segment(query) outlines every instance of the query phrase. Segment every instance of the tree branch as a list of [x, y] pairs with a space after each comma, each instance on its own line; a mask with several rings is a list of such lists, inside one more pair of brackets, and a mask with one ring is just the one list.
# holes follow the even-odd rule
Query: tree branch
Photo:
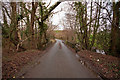
[[47, 9], [51, 3], [51, 0], [50, 0], [49, 4], [47, 5]]
[[2, 5], [2, 6], [6, 12], [9, 18], [11, 19], [11, 17], [7, 10], [5, 6]]
[[48, 13], [44, 16], [43, 17], [42, 21], [44, 21], [48, 18], [50, 14], [61, 2], [56, 2], [56, 4], [55, 4], [49, 8], [49, 9]]

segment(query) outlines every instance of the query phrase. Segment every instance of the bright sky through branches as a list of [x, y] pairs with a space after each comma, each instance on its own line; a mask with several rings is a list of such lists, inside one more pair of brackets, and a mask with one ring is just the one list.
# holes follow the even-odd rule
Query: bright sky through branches
[[[58, 25], [58, 28], [56, 29], [60, 30], [64, 30], [62, 29], [64, 28], [61, 22], [62, 20], [65, 16], [65, 11], [63, 10], [65, 7], [65, 2], [62, 2], [61, 4], [56, 7], [53, 11], [54, 12], [58, 12], [54, 14], [53, 15], [50, 20], [51, 20], [53, 25]], [[50, 7], [52, 5], [56, 3], [54, 2], [60, 1], [58, 0], [51, 0], [51, 4], [50, 3]], [[44, 2], [48, 2], [46, 3], [49, 4], [50, 0], [48, 0]], [[62, 8], [62, 12], [61, 10]]]

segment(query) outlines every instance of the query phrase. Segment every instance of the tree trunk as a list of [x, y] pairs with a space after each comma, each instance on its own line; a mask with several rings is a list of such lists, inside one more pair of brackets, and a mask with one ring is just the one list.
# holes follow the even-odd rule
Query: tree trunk
[[32, 9], [31, 16], [31, 20], [30, 33], [31, 37], [32, 35], [30, 42], [31, 46], [30, 44], [31, 48], [34, 48], [34, 22], [35, 14], [38, 3], [36, 2], [32, 2]]
[[85, 43], [85, 48], [88, 49], [89, 49], [89, 45], [88, 36], [88, 31], [87, 33], [88, 29], [87, 26], [85, 26], [87, 23], [87, 1], [85, 4], [85, 18], [84, 27], [84, 31]]
[[[99, 27], [99, 21], [101, 9], [99, 6], [99, 9], [97, 4], [96, 18], [94, 28], [93, 36], [91, 44], [90, 48], [91, 47], [92, 48], [95, 42], [96, 36], [97, 31]], [[100, 1], [100, 5], [103, 5], [101, 3]]]
[[120, 27], [119, 29], [120, 24], [119, 19], [120, 21], [120, 12], [119, 10], [120, 6], [119, 8], [120, 2], [117, 3], [113, 2], [113, 18], [111, 30], [111, 44], [110, 49], [112, 50], [110, 50], [112, 54], [112, 55], [116, 56], [120, 55]]
[[16, 47], [17, 47], [17, 45], [19, 42], [18, 32], [18, 28], [17, 15], [16, 6], [16, 2], [11, 2], [12, 11], [11, 16], [11, 36], [10, 34], [11, 40]]

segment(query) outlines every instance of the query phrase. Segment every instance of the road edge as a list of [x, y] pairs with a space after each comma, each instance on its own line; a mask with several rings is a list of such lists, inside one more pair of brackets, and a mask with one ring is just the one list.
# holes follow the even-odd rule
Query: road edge
[[75, 54], [77, 54], [78, 57], [79, 56], [78, 60], [81, 64], [85, 64], [82, 66], [84, 66], [92, 72], [94, 73], [92, 74], [94, 74], [101, 80], [108, 80], [108, 79], [103, 77], [92, 69], [90, 66], [88, 68], [89, 63], [84, 60], [82, 60], [82, 58], [78, 55], [75, 50], [65, 43], [64, 43], [67, 47], [68, 48]]
[[[40, 64], [40, 63], [39, 59], [43, 56], [46, 54], [44, 53], [46, 53], [50, 50], [52, 46], [55, 46], [53, 45], [57, 42], [55, 42], [53, 43], [46, 48], [46, 50], [43, 50], [43, 52], [37, 56], [35, 57], [37, 58], [33, 58], [35, 59], [31, 62], [27, 62], [29, 63], [27, 64], [22, 67], [20, 72], [19, 72], [15, 75], [17, 79], [18, 78], [24, 78], [24, 75], [32, 68], [33, 68], [39, 64]], [[31, 65], [32, 65], [32, 66], [31, 67]]]

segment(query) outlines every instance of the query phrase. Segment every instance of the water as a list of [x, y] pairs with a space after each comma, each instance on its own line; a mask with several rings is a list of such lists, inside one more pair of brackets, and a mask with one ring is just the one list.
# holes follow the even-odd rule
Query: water
[[101, 54], [105, 55], [105, 51], [103, 50], [96, 49], [97, 54], [98, 53], [102, 53]]

